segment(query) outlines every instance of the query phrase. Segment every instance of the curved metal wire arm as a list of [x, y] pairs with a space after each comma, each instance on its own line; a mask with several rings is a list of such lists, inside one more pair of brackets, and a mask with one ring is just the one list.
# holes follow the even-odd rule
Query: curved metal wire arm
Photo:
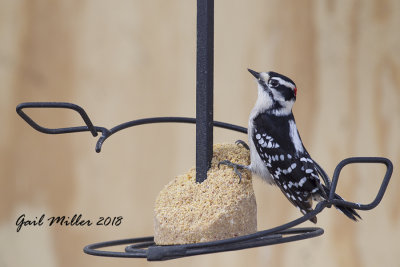
[[[36, 130], [43, 133], [48, 134], [57, 134], [70, 133], [77, 132], [90, 131], [95, 138], [98, 132], [103, 130], [98, 127], [94, 127], [90, 119], [87, 114], [82, 107], [75, 104], [63, 102], [27, 102], [19, 104], [16, 108], [16, 112], [32, 127]], [[54, 129], [43, 127], [38, 124], [26, 114], [23, 110], [27, 108], [49, 108], [70, 109], [75, 111], [79, 113], [86, 125], [87, 126], [74, 127], [62, 128], [58, 128]]]
[[[322, 211], [326, 207], [330, 208], [332, 205], [348, 207], [360, 210], [369, 210], [375, 208], [381, 201], [388, 185], [393, 171], [393, 165], [389, 159], [381, 157], [354, 157], [342, 160], [335, 169], [331, 182], [325, 171], [317, 164], [317, 168], [326, 185], [330, 190], [328, 199], [317, 204], [314, 210], [297, 219], [290, 222], [267, 230], [259, 231], [253, 234], [217, 241], [192, 244], [165, 246], [159, 246], [154, 243], [153, 237], [148, 237], [118, 240], [98, 243], [86, 246], [83, 251], [88, 254], [99, 256], [136, 258], [146, 258], [150, 261], [157, 260], [166, 260], [189, 256], [250, 248], [289, 242], [315, 237], [323, 234], [323, 229], [317, 227], [301, 228], [292, 228], [312, 218]], [[23, 103], [17, 106], [17, 113], [31, 126], [38, 131], [47, 134], [57, 134], [90, 131], [94, 137], [99, 132], [103, 133], [96, 143], [96, 151], [100, 152], [103, 142], [113, 134], [127, 128], [139, 125], [154, 123], [167, 123], [171, 122], [196, 124], [196, 119], [183, 117], [160, 117], [141, 119], [130, 121], [116, 126], [110, 129], [104, 127], [94, 126], [84, 109], [77, 105], [69, 103], [59, 102], [33, 102], [29, 103]], [[363, 204], [334, 199], [335, 192], [337, 187], [340, 173], [345, 166], [354, 163], [374, 163], [383, 164], [387, 167], [382, 183], [374, 200], [368, 204]], [[22, 110], [26, 108], [64, 108], [74, 110], [79, 113], [86, 125], [77, 127], [51, 129], [40, 126]], [[243, 133], [247, 133], [247, 129], [243, 127], [218, 121], [214, 121], [213, 125], [219, 127], [236, 131]], [[107, 247], [116, 246], [118, 245], [128, 245], [123, 252], [98, 250]]]
[[[17, 113], [32, 127], [38, 131], [47, 134], [62, 134], [69, 133], [90, 131], [95, 138], [98, 134], [98, 131], [102, 133], [101, 137], [97, 141], [95, 150], [99, 153], [105, 140], [115, 133], [127, 128], [140, 125], [158, 123], [185, 123], [196, 124], [196, 118], [180, 117], [156, 117], [134, 120], [120, 124], [110, 129], [99, 126], [94, 126], [89, 117], [83, 108], [75, 104], [63, 102], [27, 102], [19, 104], [16, 108]], [[47, 128], [39, 125], [22, 110], [29, 108], [51, 108], [70, 109], [79, 113], [83, 120], [86, 126], [59, 128]], [[243, 127], [219, 121], [213, 121], [213, 126], [233, 130], [244, 133], [247, 133], [247, 129]]]

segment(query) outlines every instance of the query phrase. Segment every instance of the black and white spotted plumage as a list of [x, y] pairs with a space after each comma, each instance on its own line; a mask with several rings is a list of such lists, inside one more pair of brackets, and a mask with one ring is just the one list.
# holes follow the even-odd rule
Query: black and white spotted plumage
[[253, 121], [254, 126], [251, 135], [252, 141], [259, 156], [267, 168], [275, 184], [280, 188], [290, 202], [297, 207], [304, 214], [312, 210], [312, 194], [319, 194], [322, 190], [317, 170], [316, 170], [312, 160], [303, 146], [296, 148], [293, 142], [287, 142], [292, 139], [289, 134], [291, 125], [295, 125], [293, 115], [279, 116], [263, 113], [255, 117]]
[[[248, 71], [257, 79], [258, 89], [258, 97], [249, 119], [249, 144], [251, 160], [251, 164], [245, 167], [269, 183], [277, 185], [291, 203], [295, 206], [304, 214], [312, 211], [312, 200], [319, 200], [326, 199], [329, 191], [320, 181], [318, 170], [316, 165], [303, 145], [298, 131], [292, 111], [292, 107], [296, 99], [297, 88], [294, 82], [290, 79], [280, 74], [273, 72], [264, 72], [260, 73], [250, 70]], [[360, 216], [351, 208], [336, 207], [355, 222]], [[315, 217], [310, 220], [316, 223], [317, 219]], [[335, 198], [342, 199], [337, 194]]]

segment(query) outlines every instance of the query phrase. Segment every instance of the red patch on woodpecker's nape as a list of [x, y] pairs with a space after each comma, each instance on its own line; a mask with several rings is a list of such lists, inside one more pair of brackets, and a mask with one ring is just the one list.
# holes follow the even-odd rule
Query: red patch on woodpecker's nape
[[297, 96], [297, 86], [296, 88], [295, 86], [294, 91], [295, 96]]

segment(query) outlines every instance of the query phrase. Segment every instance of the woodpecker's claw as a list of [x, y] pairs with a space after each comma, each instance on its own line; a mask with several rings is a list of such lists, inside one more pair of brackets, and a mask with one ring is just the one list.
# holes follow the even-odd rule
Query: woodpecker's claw
[[234, 142], [236, 143], [234, 144], [241, 145], [248, 150], [250, 150], [250, 149], [246, 142], [242, 140], [238, 140]]
[[221, 164], [224, 165], [231, 167], [235, 170], [234, 171], [239, 178], [239, 183], [241, 183], [242, 178], [242, 174], [240, 173], [238, 169], [248, 169], [248, 166], [237, 164], [231, 162], [227, 160], [223, 160], [225, 161], [220, 161], [218, 164], [218, 168], [219, 168]]

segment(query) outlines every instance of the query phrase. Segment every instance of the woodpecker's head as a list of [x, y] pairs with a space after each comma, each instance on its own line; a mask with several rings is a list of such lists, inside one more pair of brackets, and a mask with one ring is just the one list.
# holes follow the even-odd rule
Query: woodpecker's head
[[258, 85], [258, 98], [256, 104], [257, 107], [263, 111], [268, 111], [276, 115], [281, 116], [288, 115], [291, 113], [292, 107], [296, 99], [297, 88], [295, 84], [292, 80], [287, 77], [272, 71], [268, 72], [258, 72], [248, 69], [249, 72], [256, 78]]

